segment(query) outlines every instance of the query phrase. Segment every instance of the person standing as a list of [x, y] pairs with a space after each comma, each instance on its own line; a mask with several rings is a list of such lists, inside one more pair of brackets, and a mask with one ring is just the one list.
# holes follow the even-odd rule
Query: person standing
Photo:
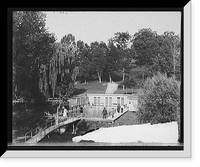
[[63, 117], [67, 117], [67, 110], [63, 105]]
[[112, 118], [114, 118], [115, 110], [113, 107], [111, 113]]
[[121, 108], [121, 113], [123, 113], [124, 107], [124, 105], [122, 105]]
[[80, 109], [80, 113], [82, 117], [83, 115], [83, 107], [81, 105]]
[[103, 119], [106, 119], [107, 115], [107, 111], [105, 107], [104, 108], [102, 113], [103, 115]]
[[121, 108], [119, 103], [117, 106], [117, 112], [120, 113], [120, 108]]

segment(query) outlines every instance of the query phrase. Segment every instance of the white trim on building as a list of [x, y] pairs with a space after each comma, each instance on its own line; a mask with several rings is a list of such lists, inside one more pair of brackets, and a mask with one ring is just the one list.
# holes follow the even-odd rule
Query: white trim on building
[[82, 105], [87, 103], [88, 104], [92, 106], [98, 106], [105, 107], [109, 109], [114, 108], [116, 109], [118, 104], [121, 106], [124, 105], [128, 107], [130, 111], [137, 111], [137, 107], [138, 101], [137, 103], [138, 98], [137, 95], [121, 94], [82, 94], [84, 95], [79, 95], [73, 98], [73, 104], [71, 101], [71, 105]]

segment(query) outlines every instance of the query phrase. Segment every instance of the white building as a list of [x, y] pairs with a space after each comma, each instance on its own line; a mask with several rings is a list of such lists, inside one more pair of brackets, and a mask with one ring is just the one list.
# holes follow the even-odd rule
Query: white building
[[79, 95], [73, 98], [70, 102], [70, 103], [72, 106], [79, 105], [90, 104], [88, 105], [97, 106], [106, 107], [108, 110], [112, 108], [116, 108], [119, 103], [120, 106], [124, 105], [129, 108], [129, 111], [137, 111], [137, 107], [138, 101], [137, 103], [138, 98], [136, 95], [122, 94], [86, 94], [82, 95]]

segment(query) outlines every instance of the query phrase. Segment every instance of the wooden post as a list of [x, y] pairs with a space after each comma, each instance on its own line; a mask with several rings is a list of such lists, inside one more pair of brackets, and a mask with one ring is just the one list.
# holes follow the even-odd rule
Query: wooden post
[[72, 129], [72, 134], [74, 134], [74, 124], [73, 122]]

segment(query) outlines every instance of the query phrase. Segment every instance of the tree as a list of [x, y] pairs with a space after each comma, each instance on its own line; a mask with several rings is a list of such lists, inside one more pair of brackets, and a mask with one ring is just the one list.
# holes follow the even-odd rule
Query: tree
[[91, 75], [92, 71], [92, 62], [91, 64], [92, 57], [90, 53], [90, 49], [89, 46], [82, 41], [78, 40], [80, 41], [77, 41], [77, 48], [75, 60], [76, 62], [76, 66], [78, 67], [79, 71], [78, 76], [82, 78], [83, 77], [85, 81], [86, 84], [87, 82], [87, 81]]
[[87, 57], [83, 57], [80, 64], [79, 69], [79, 76], [84, 77], [85, 83], [86, 85], [88, 78], [89, 80], [91, 68], [92, 64], [91, 63]]
[[[170, 71], [174, 78], [176, 79], [176, 78], [180, 80], [180, 39], [179, 35], [177, 35], [173, 32], [166, 31], [161, 37], [160, 37], [162, 41], [161, 44], [160, 48], [161, 48], [163, 52], [164, 49], [165, 58], [167, 55], [168, 59], [168, 62], [171, 63], [172, 68], [170, 69], [173, 71]], [[176, 76], [177, 74], [177, 78]]]
[[146, 67], [144, 68], [147, 70], [143, 71], [143, 79], [145, 79], [145, 76], [149, 76], [149, 72], [154, 62], [155, 57], [158, 55], [159, 50], [158, 39], [158, 34], [150, 29], [142, 29], [135, 33], [133, 38], [132, 41], [132, 48], [134, 49], [135, 55], [135, 63], [136, 65], [142, 67]]
[[105, 64], [106, 50], [107, 49], [106, 44], [102, 42], [100, 43], [96, 42], [92, 42], [90, 46], [90, 53], [92, 57], [92, 66], [93, 64], [92, 68], [96, 71], [99, 81], [100, 84], [102, 81], [103, 69], [105, 68]]
[[57, 109], [57, 119], [56, 123], [58, 123], [58, 115], [59, 111], [62, 106], [63, 105], [68, 102], [68, 99], [73, 95], [74, 89], [74, 83], [76, 79], [76, 77], [78, 73], [78, 68], [76, 65], [75, 57], [76, 55], [77, 49], [75, 41], [75, 37], [71, 34], [67, 34], [69, 35], [65, 36], [61, 39], [61, 43], [57, 43], [55, 47], [56, 51], [51, 61], [49, 71], [49, 76], [50, 84], [52, 88], [53, 92], [53, 97], [56, 95], [60, 98]]
[[43, 12], [21, 11], [14, 11], [13, 14], [13, 69], [15, 70], [13, 78], [14, 78], [14, 90], [16, 90], [15, 95], [20, 96], [21, 92], [26, 92], [30, 94], [30, 98], [36, 102], [40, 102], [42, 95], [39, 88], [39, 83], [40, 69], [44, 67], [41, 66], [48, 64], [50, 60], [53, 53], [53, 45], [55, 38], [53, 34], [49, 33], [45, 27], [45, 15]]
[[135, 62], [137, 66], [143, 67], [147, 68], [146, 69], [143, 74], [143, 78], [145, 78], [145, 75], [150, 77], [157, 73], [157, 72], [166, 73], [168, 77], [173, 76], [171, 75], [175, 76], [176, 70], [177, 68], [177, 76], [180, 76], [180, 44], [180, 40], [178, 35], [177, 34], [176, 36], [174, 32], [164, 32], [164, 34], [160, 35], [150, 29], [141, 29], [139, 32], [134, 34], [134, 37], [132, 41], [133, 43], [132, 47], [135, 49], [136, 56], [135, 57], [136, 62]]
[[174, 121], [180, 121], [180, 82], [176, 81], [173, 77], [167, 78], [167, 76], [160, 73], [159, 73], [151, 78], [147, 78], [142, 88], [139, 92], [138, 106], [138, 110], [137, 115], [141, 123], [162, 123]]
[[60, 83], [56, 88], [56, 93], [59, 97], [60, 99], [58, 103], [57, 112], [57, 124], [58, 122], [58, 114], [62, 106], [66, 104], [67, 103], [68, 105], [68, 101], [70, 97], [71, 98], [73, 94], [74, 90], [74, 84], [71, 79], [71, 75], [69, 73], [65, 73], [63, 79]]
[[[164, 34], [159, 36], [158, 37], [158, 42], [159, 46], [157, 55], [153, 58], [153, 64], [150, 70], [152, 74], [152, 75], [158, 73], [156, 72], [166, 73], [168, 77], [172, 77], [171, 76], [180, 80], [180, 40], [178, 35], [174, 35], [176, 34], [173, 32], [164, 32]], [[177, 77], [174, 76], [178, 75], [177, 76]]]
[[153, 65], [153, 58], [157, 55], [159, 46], [158, 43], [158, 36], [156, 32], [155, 32], [150, 29], [142, 29], [138, 31], [140, 32], [135, 33], [132, 41], [133, 43], [134, 48], [136, 52], [136, 58], [135, 56], [136, 61], [136, 64], [140, 66], [149, 66]]
[[[118, 62], [118, 69], [119, 67], [122, 71], [122, 79], [124, 82], [125, 76], [125, 70], [129, 69], [130, 66], [132, 62], [133, 58], [133, 56], [135, 52], [130, 46], [131, 46], [131, 42], [132, 38], [130, 34], [127, 32], [117, 32], [114, 37], [113, 40], [114, 44], [117, 46]], [[123, 88], [124, 90], [124, 85]]]
[[137, 86], [137, 82], [132, 78], [128, 76], [126, 77], [125, 78], [125, 79], [123, 83], [123, 85], [124, 85], [128, 88], [133, 88]]
[[116, 33], [115, 34], [115, 35], [113, 39], [113, 41], [117, 46], [117, 48], [120, 48], [124, 50], [127, 49], [127, 48], [130, 44], [131, 39], [131, 35], [127, 32], [118, 32]]
[[[64, 77], [65, 74], [69, 74], [70, 80], [70, 82], [75, 82], [78, 71], [76, 67], [75, 58], [76, 48], [75, 37], [72, 36], [74, 35], [68, 34], [69, 35], [65, 36], [61, 39], [62, 43], [55, 43], [54, 46], [55, 50], [53, 55], [48, 66], [46, 67], [46, 71], [47, 75], [45, 75], [44, 79], [41, 80], [46, 83], [44, 84], [48, 84], [52, 91], [52, 96], [55, 97], [55, 95], [56, 87], [63, 81]], [[45, 74], [45, 72], [44, 70], [42, 74]]]
[[84, 42], [80, 40], [76, 42], [78, 43], [76, 44], [77, 48], [76, 50], [75, 57], [76, 66], [80, 66], [81, 62], [82, 59], [84, 55], [88, 53], [88, 49]]
[[109, 75], [109, 81], [112, 82], [112, 77], [111, 77], [113, 72], [117, 70], [119, 66], [119, 58], [118, 51], [112, 40], [113, 39], [111, 39], [108, 44], [108, 52], [107, 50], [105, 65], [107, 67], [105, 67]]

